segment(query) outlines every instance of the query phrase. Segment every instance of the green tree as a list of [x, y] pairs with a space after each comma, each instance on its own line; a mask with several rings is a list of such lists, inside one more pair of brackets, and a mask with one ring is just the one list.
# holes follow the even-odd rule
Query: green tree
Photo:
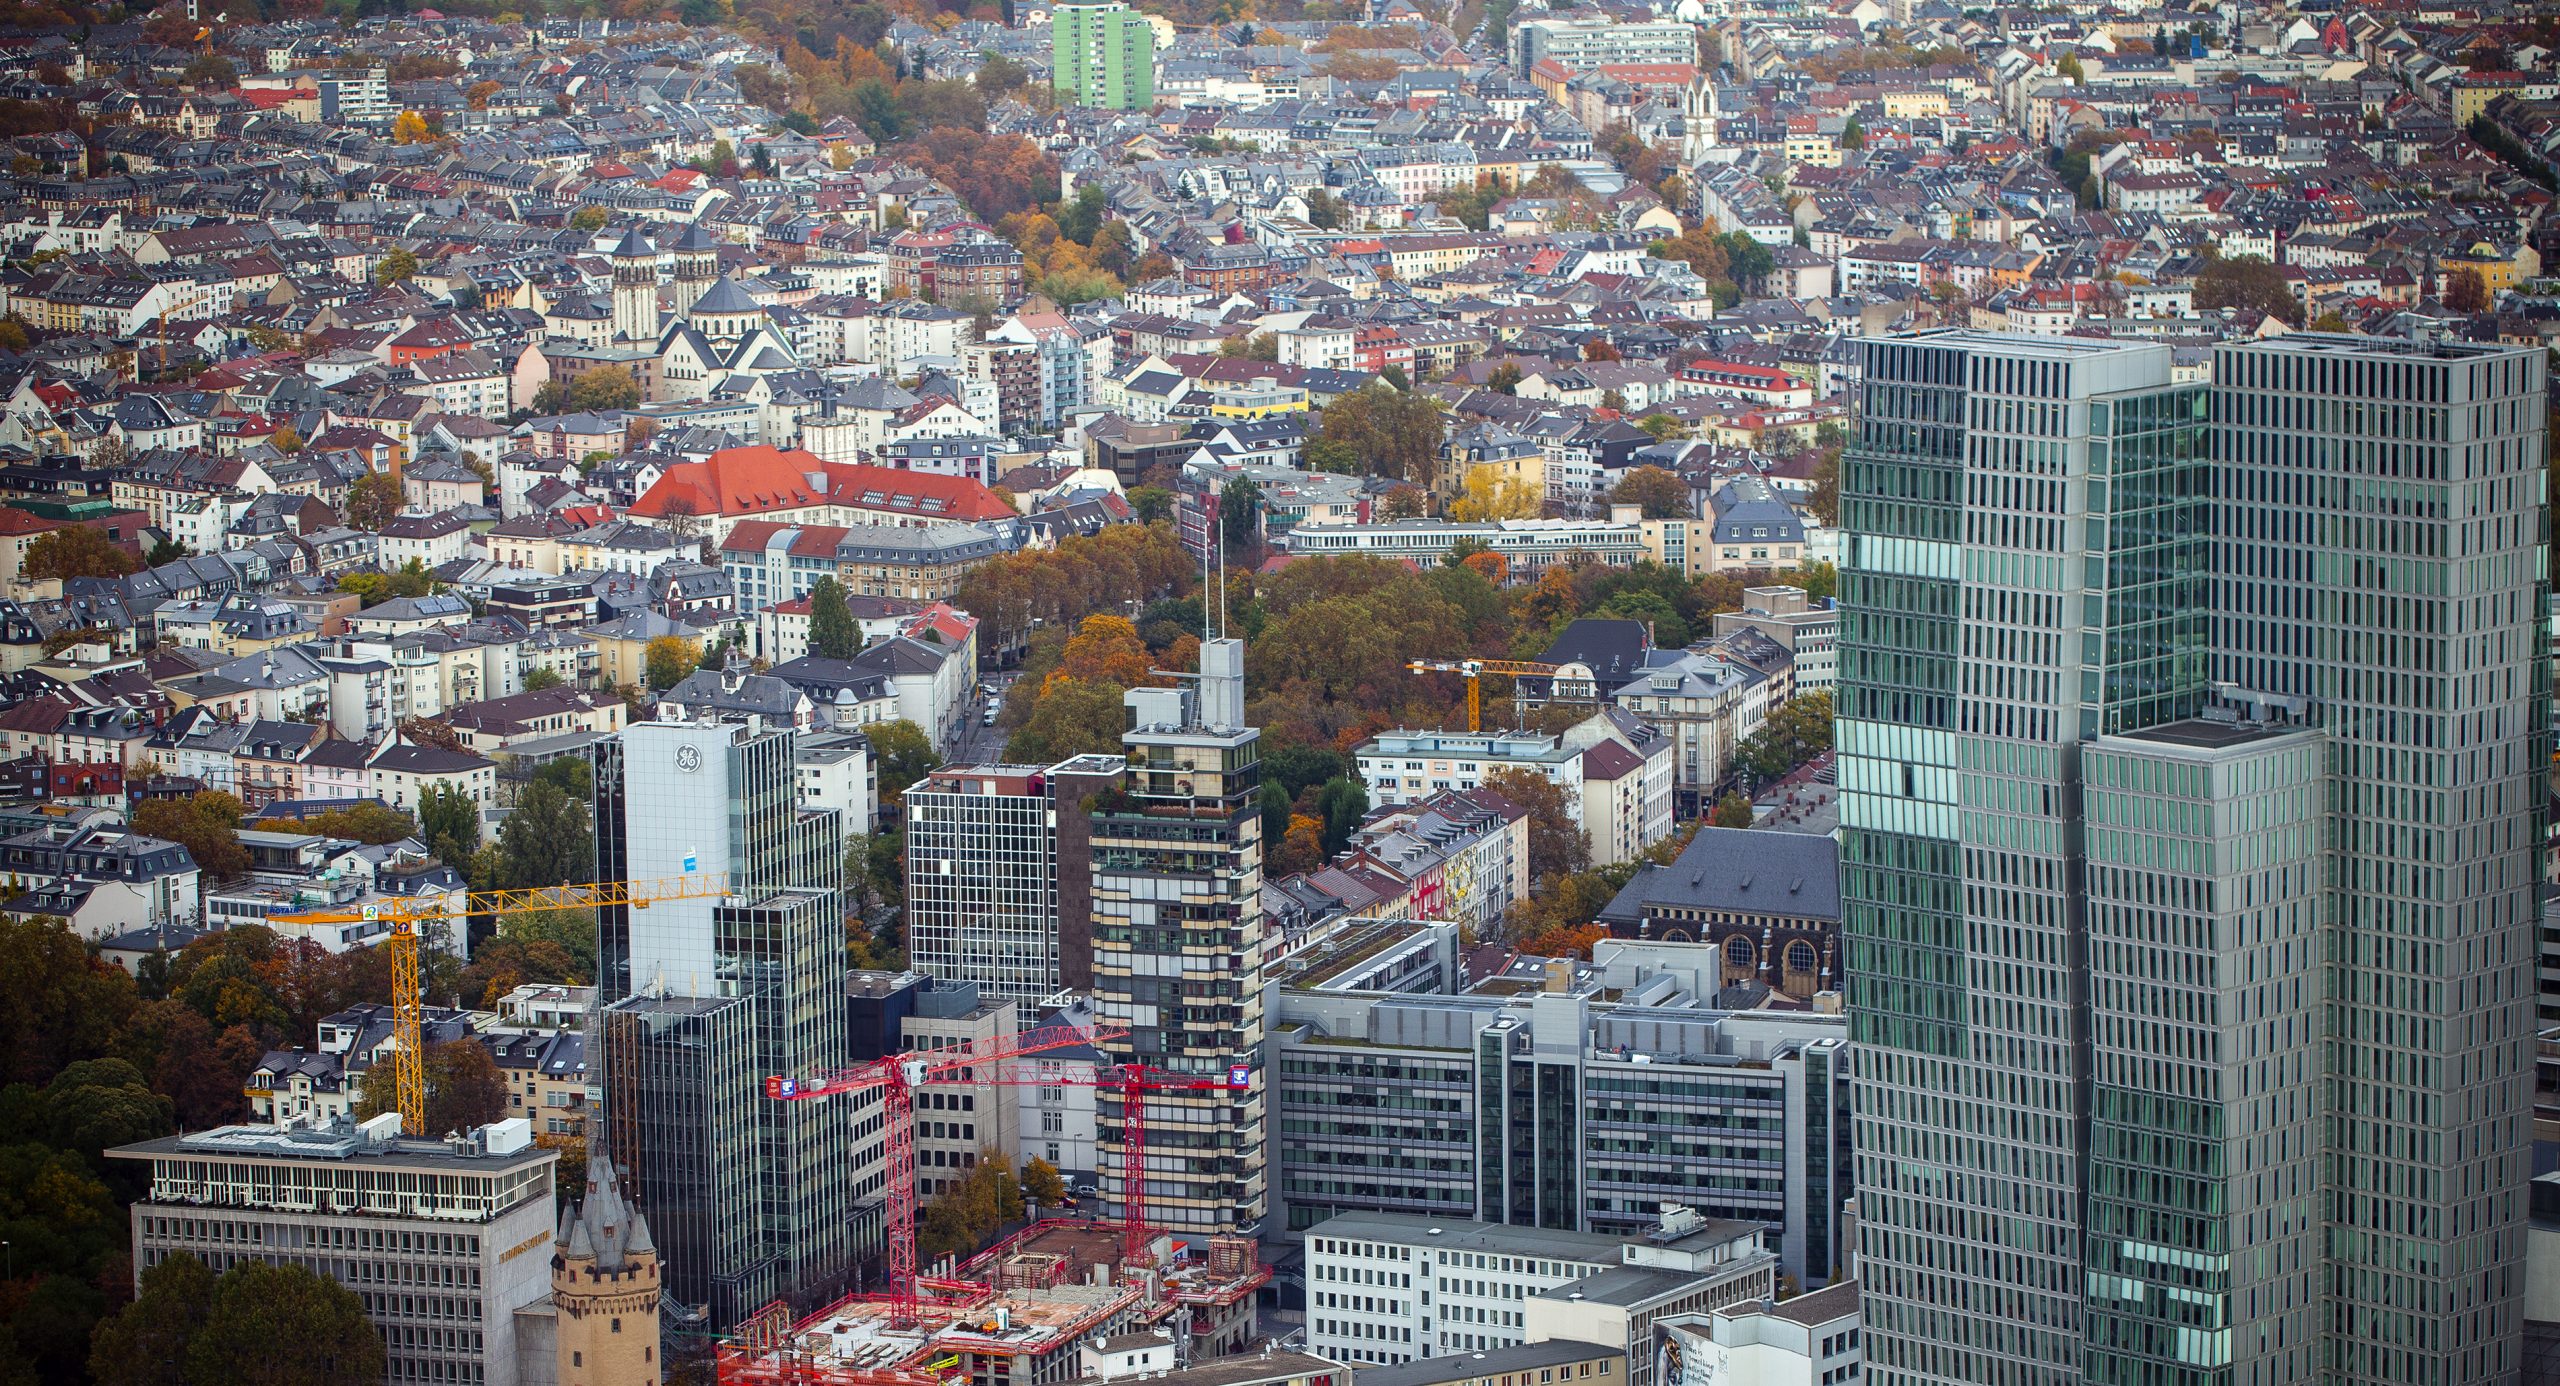
[[1260, 486], [1250, 478], [1240, 474], [1226, 482], [1220, 493], [1219, 514], [1222, 536], [1230, 552], [1249, 545], [1259, 537]]
[[0, 915], [0, 988], [0, 1082], [42, 1085], [76, 1059], [106, 1052], [138, 1002], [133, 980], [126, 972], [91, 955], [82, 939], [60, 917]]
[[255, 1383], [259, 1386], [372, 1386], [384, 1379], [385, 1351], [380, 1333], [366, 1317], [362, 1302], [353, 1292], [298, 1265], [249, 1260], [232, 1267], [219, 1279], [202, 1324], [187, 1346], [185, 1377], [191, 1386], [220, 1382]]
[[1832, 599], [1837, 593], [1838, 574], [1835, 565], [1826, 561], [1814, 561], [1804, 565], [1792, 575], [1792, 582], [1806, 593], [1809, 599], [1819, 601]]
[[1118, 683], [1061, 677], [1042, 689], [1028, 714], [1006, 743], [1006, 759], [1018, 763], [1050, 764], [1079, 754], [1113, 754], [1123, 747], [1120, 738], [1125, 727], [1124, 686]]
[[1329, 858], [1342, 851], [1368, 812], [1369, 800], [1365, 783], [1348, 775], [1338, 775], [1327, 781], [1318, 789], [1315, 807], [1322, 824], [1322, 855]]
[[1355, 476], [1363, 471], [1363, 460], [1353, 444], [1339, 439], [1319, 436], [1307, 442], [1303, 455], [1308, 470]]
[[832, 576], [821, 576], [808, 591], [811, 605], [808, 651], [813, 656], [836, 660], [851, 660], [861, 649], [860, 631], [850, 612], [844, 587]]
[[90, 1376], [98, 1382], [137, 1386], [191, 1386], [184, 1368], [192, 1342], [202, 1330], [216, 1296], [218, 1277], [191, 1254], [178, 1253], [143, 1272], [135, 1300], [97, 1326], [89, 1358]]
[[246, 808], [237, 797], [217, 790], [203, 790], [182, 799], [160, 798], [146, 801], [130, 816], [132, 830], [147, 836], [162, 838], [184, 846], [208, 881], [241, 875], [250, 869], [250, 855], [239, 843], [237, 833]]
[[516, 888], [544, 887], [583, 882], [592, 878], [595, 864], [593, 825], [587, 803], [571, 797], [554, 783], [537, 779], [529, 784], [502, 825], [498, 839], [508, 886]]
[[1366, 462], [1365, 471], [1430, 488], [1438, 478], [1446, 421], [1435, 400], [1425, 395], [1404, 393], [1384, 384], [1375, 384], [1341, 396], [1323, 410], [1319, 436], [1347, 445]]
[[156, 567], [191, 556], [192, 552], [186, 545], [170, 538], [163, 538], [154, 542], [144, 561], [144, 567]]
[[1126, 497], [1140, 523], [1149, 524], [1171, 519], [1173, 513], [1174, 493], [1165, 487], [1140, 485], [1129, 490]]
[[418, 807], [418, 819], [428, 849], [439, 861], [458, 868], [469, 862], [481, 843], [481, 813], [478, 805], [454, 782], [442, 781], [429, 784], [421, 794]]
[[1752, 825], [1754, 814], [1752, 802], [1735, 790], [1726, 794], [1716, 802], [1708, 820], [1712, 826], [1731, 829], [1745, 829]]
[[1832, 701], [1827, 691], [1798, 695], [1770, 711], [1759, 727], [1746, 736], [1736, 751], [1736, 765], [1763, 781], [1779, 778], [1832, 747]]
[[604, 227], [609, 219], [609, 212], [602, 205], [588, 205], [580, 208], [570, 216], [569, 224], [573, 229], [584, 232], [594, 232]]
[[373, 276], [377, 285], [386, 287], [403, 282], [415, 276], [421, 266], [415, 255], [404, 248], [394, 246], [375, 267]]
[[547, 666], [538, 666], [525, 672], [521, 680], [523, 691], [539, 691], [562, 686], [564, 680], [556, 670]]
[[1855, 152], [1863, 149], [1865, 144], [1865, 134], [1862, 122], [1853, 116], [1845, 124], [1839, 138], [1839, 147], [1845, 151]]
[[910, 720], [895, 719], [863, 728], [872, 747], [881, 801], [885, 804], [900, 803], [907, 788], [941, 765], [942, 759], [923, 730]]
[[602, 368], [582, 372], [567, 382], [562, 401], [570, 411], [600, 412], [635, 408], [641, 403], [641, 390], [637, 378], [631, 371], [617, 368]]
[[77, 523], [68, 523], [39, 535], [27, 548], [20, 562], [21, 577], [31, 580], [120, 577], [137, 571], [141, 564], [135, 557], [109, 539], [103, 529]]

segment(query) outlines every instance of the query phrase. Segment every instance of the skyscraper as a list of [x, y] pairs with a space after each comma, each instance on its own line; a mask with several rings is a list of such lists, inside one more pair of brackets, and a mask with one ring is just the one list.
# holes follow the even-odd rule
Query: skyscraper
[[[1210, 1091], [1166, 1091], [1146, 1096], [1146, 1212], [1152, 1225], [1188, 1231], [1243, 1230], [1258, 1226], [1266, 1207], [1265, 1082], [1254, 1061], [1264, 1037], [1259, 731], [1244, 725], [1242, 641], [1216, 638], [1203, 643], [1197, 687], [1129, 691], [1128, 768], [1123, 786], [1095, 798], [1091, 826], [1096, 1018], [1131, 1032], [1103, 1046], [1110, 1059], [1214, 1077], [1244, 1066], [1247, 1085]], [[1100, 1145], [1116, 1150], [1128, 1117], [1120, 1093], [1105, 1089], [1100, 1097]], [[1125, 1209], [1124, 1175], [1105, 1160], [1103, 1195]]]
[[1866, 404], [1843, 469], [1844, 565], [1839, 691], [1843, 922], [1856, 1067], [1860, 1261], [1871, 1373], [1884, 1382], [2476, 1381], [2515, 1370], [2543, 679], [2532, 614], [2540, 609], [2541, 358], [2505, 348], [2307, 336], [2222, 349], [2211, 388], [2174, 385], [2161, 346], [1952, 332], [1864, 344]]
[[600, 980], [606, 992], [606, 1100], [613, 1152], [630, 1173], [629, 1195], [649, 1220], [662, 1251], [666, 1290], [680, 1302], [707, 1306], [723, 1327], [779, 1296], [810, 1306], [846, 1290], [853, 1262], [850, 1124], [828, 1104], [767, 1101], [762, 1095], [765, 1076], [814, 1072], [848, 1064], [840, 818], [833, 810], [803, 810], [795, 800], [794, 732], [748, 719], [637, 723], [601, 749], [595, 776], [600, 874], [606, 879], [650, 880], [699, 873], [726, 874], [726, 896], [602, 910]]
[[1133, 10], [1122, 0], [1065, 0], [1052, 9], [1053, 84], [1062, 99], [1071, 104], [1122, 110], [1146, 110], [1154, 105], [1154, 31], [1146, 16]]
[[988, 997], [1037, 1004], [1068, 988], [1082, 991], [1091, 987], [1093, 953], [1089, 821], [1080, 806], [1087, 797], [1118, 784], [1125, 762], [1118, 756], [1086, 755], [1051, 766], [944, 766], [911, 787], [904, 796], [907, 937], [915, 967], [938, 980], [975, 983]]

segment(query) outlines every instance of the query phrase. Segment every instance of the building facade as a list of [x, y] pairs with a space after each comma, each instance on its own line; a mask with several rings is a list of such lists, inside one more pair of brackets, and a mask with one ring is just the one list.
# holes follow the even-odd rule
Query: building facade
[[2344, 1379], [2438, 1384], [2498, 1379], [2518, 1371], [2528, 1075], [2547, 686], [2539, 611], [2543, 358], [2511, 347], [2303, 335], [2219, 349], [2211, 387], [2174, 385], [2166, 347], [1950, 332], [1864, 343], [1865, 409], [1846, 459], [1839, 699], [1843, 932], [1858, 1089], [1859, 1262], [1871, 1379], [1904, 1384]]
[[609, 999], [606, 1086], [611, 1141], [665, 1253], [667, 1291], [680, 1302], [709, 1306], [713, 1322], [725, 1327], [778, 1296], [812, 1306], [849, 1289], [853, 1264], [850, 1124], [826, 1103], [771, 1102], [762, 1096], [766, 1075], [815, 1073], [849, 1063], [841, 878], [844, 829], [838, 813], [800, 807], [795, 788], [796, 735], [787, 725], [711, 719], [638, 723], [598, 749], [595, 783], [599, 878], [643, 880], [722, 875], [725, 894], [600, 910], [600, 983]]
[[[1123, 786], [1095, 798], [1091, 821], [1094, 994], [1098, 1019], [1130, 1031], [1102, 1047], [1112, 1060], [1210, 1077], [1243, 1070], [1243, 1086], [1146, 1094], [1145, 1201], [1154, 1225], [1193, 1231], [1257, 1232], [1267, 1211], [1266, 1083], [1256, 1061], [1264, 1036], [1262, 864], [1258, 730], [1244, 724], [1243, 642], [1219, 638], [1204, 643], [1196, 688], [1129, 690], [1128, 766]], [[1101, 1094], [1099, 1144], [1116, 1149], [1127, 1118], [1122, 1093]], [[1105, 1164], [1102, 1193], [1125, 1208], [1125, 1174]]]
[[1114, 756], [1080, 756], [1050, 767], [992, 765], [943, 767], [910, 788], [905, 798], [908, 944], [916, 966], [937, 979], [972, 982], [989, 995], [1035, 1005], [1064, 989], [1084, 990], [1092, 985], [1092, 886], [1090, 822], [1080, 807], [1085, 798], [1116, 785], [1126, 762]]
[[1053, 83], [1062, 100], [1072, 104], [1122, 110], [1145, 110], [1154, 106], [1154, 31], [1146, 17], [1119, 0], [1069, 0], [1051, 9]]

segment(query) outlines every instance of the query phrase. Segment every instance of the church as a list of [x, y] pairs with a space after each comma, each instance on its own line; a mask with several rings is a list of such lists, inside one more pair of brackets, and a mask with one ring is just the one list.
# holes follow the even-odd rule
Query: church
[[787, 338], [775, 328], [767, 308], [735, 281], [719, 272], [717, 243], [696, 223], [673, 231], [664, 253], [673, 263], [671, 311], [662, 311], [659, 292], [660, 251], [634, 223], [611, 251], [615, 345], [654, 352], [659, 361], [660, 398], [680, 401], [705, 399], [749, 378], [798, 369], [802, 364]]

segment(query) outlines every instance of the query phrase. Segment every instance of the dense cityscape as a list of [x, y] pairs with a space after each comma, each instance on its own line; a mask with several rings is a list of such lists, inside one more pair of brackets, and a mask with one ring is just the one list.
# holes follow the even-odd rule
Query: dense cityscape
[[2548, 365], [2560, 347], [2560, 9], [2348, 0], [1964, 7], [1942, 0], [594, 0], [27, 2], [0, 41], [0, 1386], [2386, 1386], [2560, 1385], [2560, 887], [2555, 887]]

